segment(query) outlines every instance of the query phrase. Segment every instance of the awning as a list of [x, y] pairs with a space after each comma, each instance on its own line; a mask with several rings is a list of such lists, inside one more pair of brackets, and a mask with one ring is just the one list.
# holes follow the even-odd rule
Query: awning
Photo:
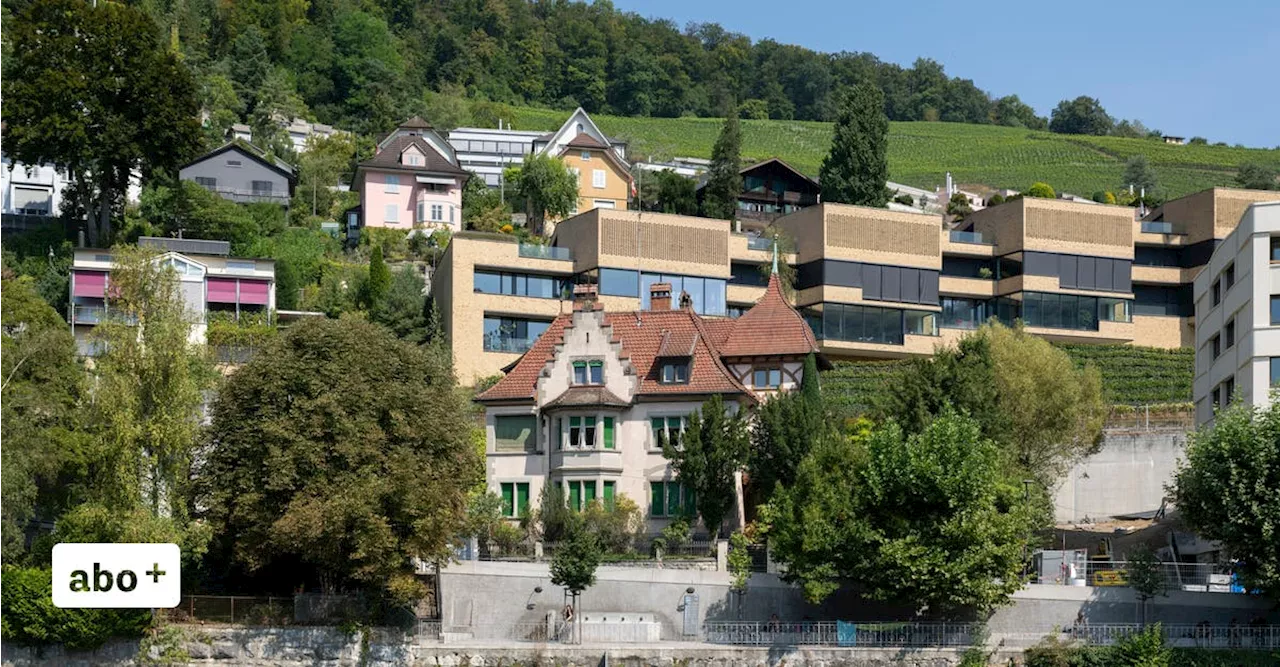
[[453, 178], [436, 177], [421, 175], [416, 175], [416, 183], [443, 185], [447, 185], [452, 186], [457, 184], [457, 180]]
[[106, 272], [75, 270], [74, 275], [74, 288], [73, 295], [77, 297], [87, 297], [104, 298], [107, 284], [107, 276]]
[[237, 288], [236, 279], [218, 278], [208, 278], [207, 283], [207, 301], [211, 303], [236, 303]]
[[243, 304], [251, 304], [266, 305], [268, 301], [269, 284], [264, 281], [240, 280], [239, 284], [240, 290], [240, 302]]

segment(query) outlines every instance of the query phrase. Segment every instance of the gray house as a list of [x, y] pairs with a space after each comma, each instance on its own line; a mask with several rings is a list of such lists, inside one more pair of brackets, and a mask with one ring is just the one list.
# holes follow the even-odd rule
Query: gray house
[[193, 182], [225, 198], [238, 203], [273, 203], [288, 207], [297, 181], [296, 170], [292, 165], [268, 156], [252, 145], [239, 141], [231, 141], [180, 168], [179, 175], [180, 179]]

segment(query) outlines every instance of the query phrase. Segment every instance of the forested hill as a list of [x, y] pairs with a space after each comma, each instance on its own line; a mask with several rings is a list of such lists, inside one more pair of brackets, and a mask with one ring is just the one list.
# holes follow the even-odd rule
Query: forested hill
[[500, 0], [285, 0], [185, 0], [181, 2], [142, 2], [169, 42], [175, 44], [201, 84], [203, 104], [218, 125], [241, 120], [255, 124], [273, 112], [306, 116], [364, 133], [381, 132], [406, 115], [428, 109], [432, 92], [505, 104], [542, 106], [630, 116], [721, 116], [734, 111], [750, 118], [831, 120], [838, 90], [856, 82], [873, 82], [885, 91], [887, 113], [892, 120], [933, 120], [1043, 127], [1046, 121], [1015, 97], [994, 100], [971, 80], [947, 77], [940, 63], [921, 59], [910, 68], [883, 62], [870, 53], [823, 53], [770, 40], [755, 41], [711, 23], [681, 26], [620, 11], [607, 2]]

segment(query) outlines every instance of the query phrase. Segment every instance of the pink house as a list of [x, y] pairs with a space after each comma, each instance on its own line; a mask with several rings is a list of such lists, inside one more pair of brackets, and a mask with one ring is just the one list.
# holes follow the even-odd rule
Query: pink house
[[376, 153], [372, 158], [358, 164], [352, 189], [360, 193], [360, 206], [348, 212], [348, 227], [366, 226], [408, 230], [416, 227], [461, 230], [462, 188], [470, 174], [461, 168], [453, 148], [423, 119], [415, 117], [402, 124], [378, 144]]

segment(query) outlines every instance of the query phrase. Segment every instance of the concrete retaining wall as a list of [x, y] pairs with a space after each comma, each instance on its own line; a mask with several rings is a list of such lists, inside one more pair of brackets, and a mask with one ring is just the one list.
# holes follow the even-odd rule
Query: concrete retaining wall
[[1182, 454], [1187, 440], [1187, 428], [1174, 426], [1148, 429], [1107, 429], [1099, 452], [1075, 465], [1065, 477], [1055, 494], [1055, 517], [1058, 522], [1072, 522], [1154, 510], [1159, 508], [1165, 495], [1164, 485], [1172, 481], [1177, 461]]
[[[212, 629], [186, 626], [183, 646], [190, 657], [188, 665], [232, 665], [298, 667], [324, 665], [331, 667], [383, 666], [462, 667], [600, 667], [603, 663], [639, 667], [763, 667], [767, 665], [795, 664], [822, 667], [951, 667], [960, 663], [962, 651], [950, 649], [893, 649], [754, 647], [710, 647], [703, 645], [677, 645], [621, 647], [500, 646], [457, 647], [414, 643], [398, 633], [378, 631], [368, 633], [367, 641], [362, 633], [347, 635], [334, 628], [304, 628], [270, 629], [234, 628]], [[36, 651], [4, 644], [3, 667], [42, 665], [132, 667], [137, 659], [138, 642], [116, 641], [92, 652]], [[1003, 652], [993, 656], [993, 663], [1006, 664], [1021, 653]]]

